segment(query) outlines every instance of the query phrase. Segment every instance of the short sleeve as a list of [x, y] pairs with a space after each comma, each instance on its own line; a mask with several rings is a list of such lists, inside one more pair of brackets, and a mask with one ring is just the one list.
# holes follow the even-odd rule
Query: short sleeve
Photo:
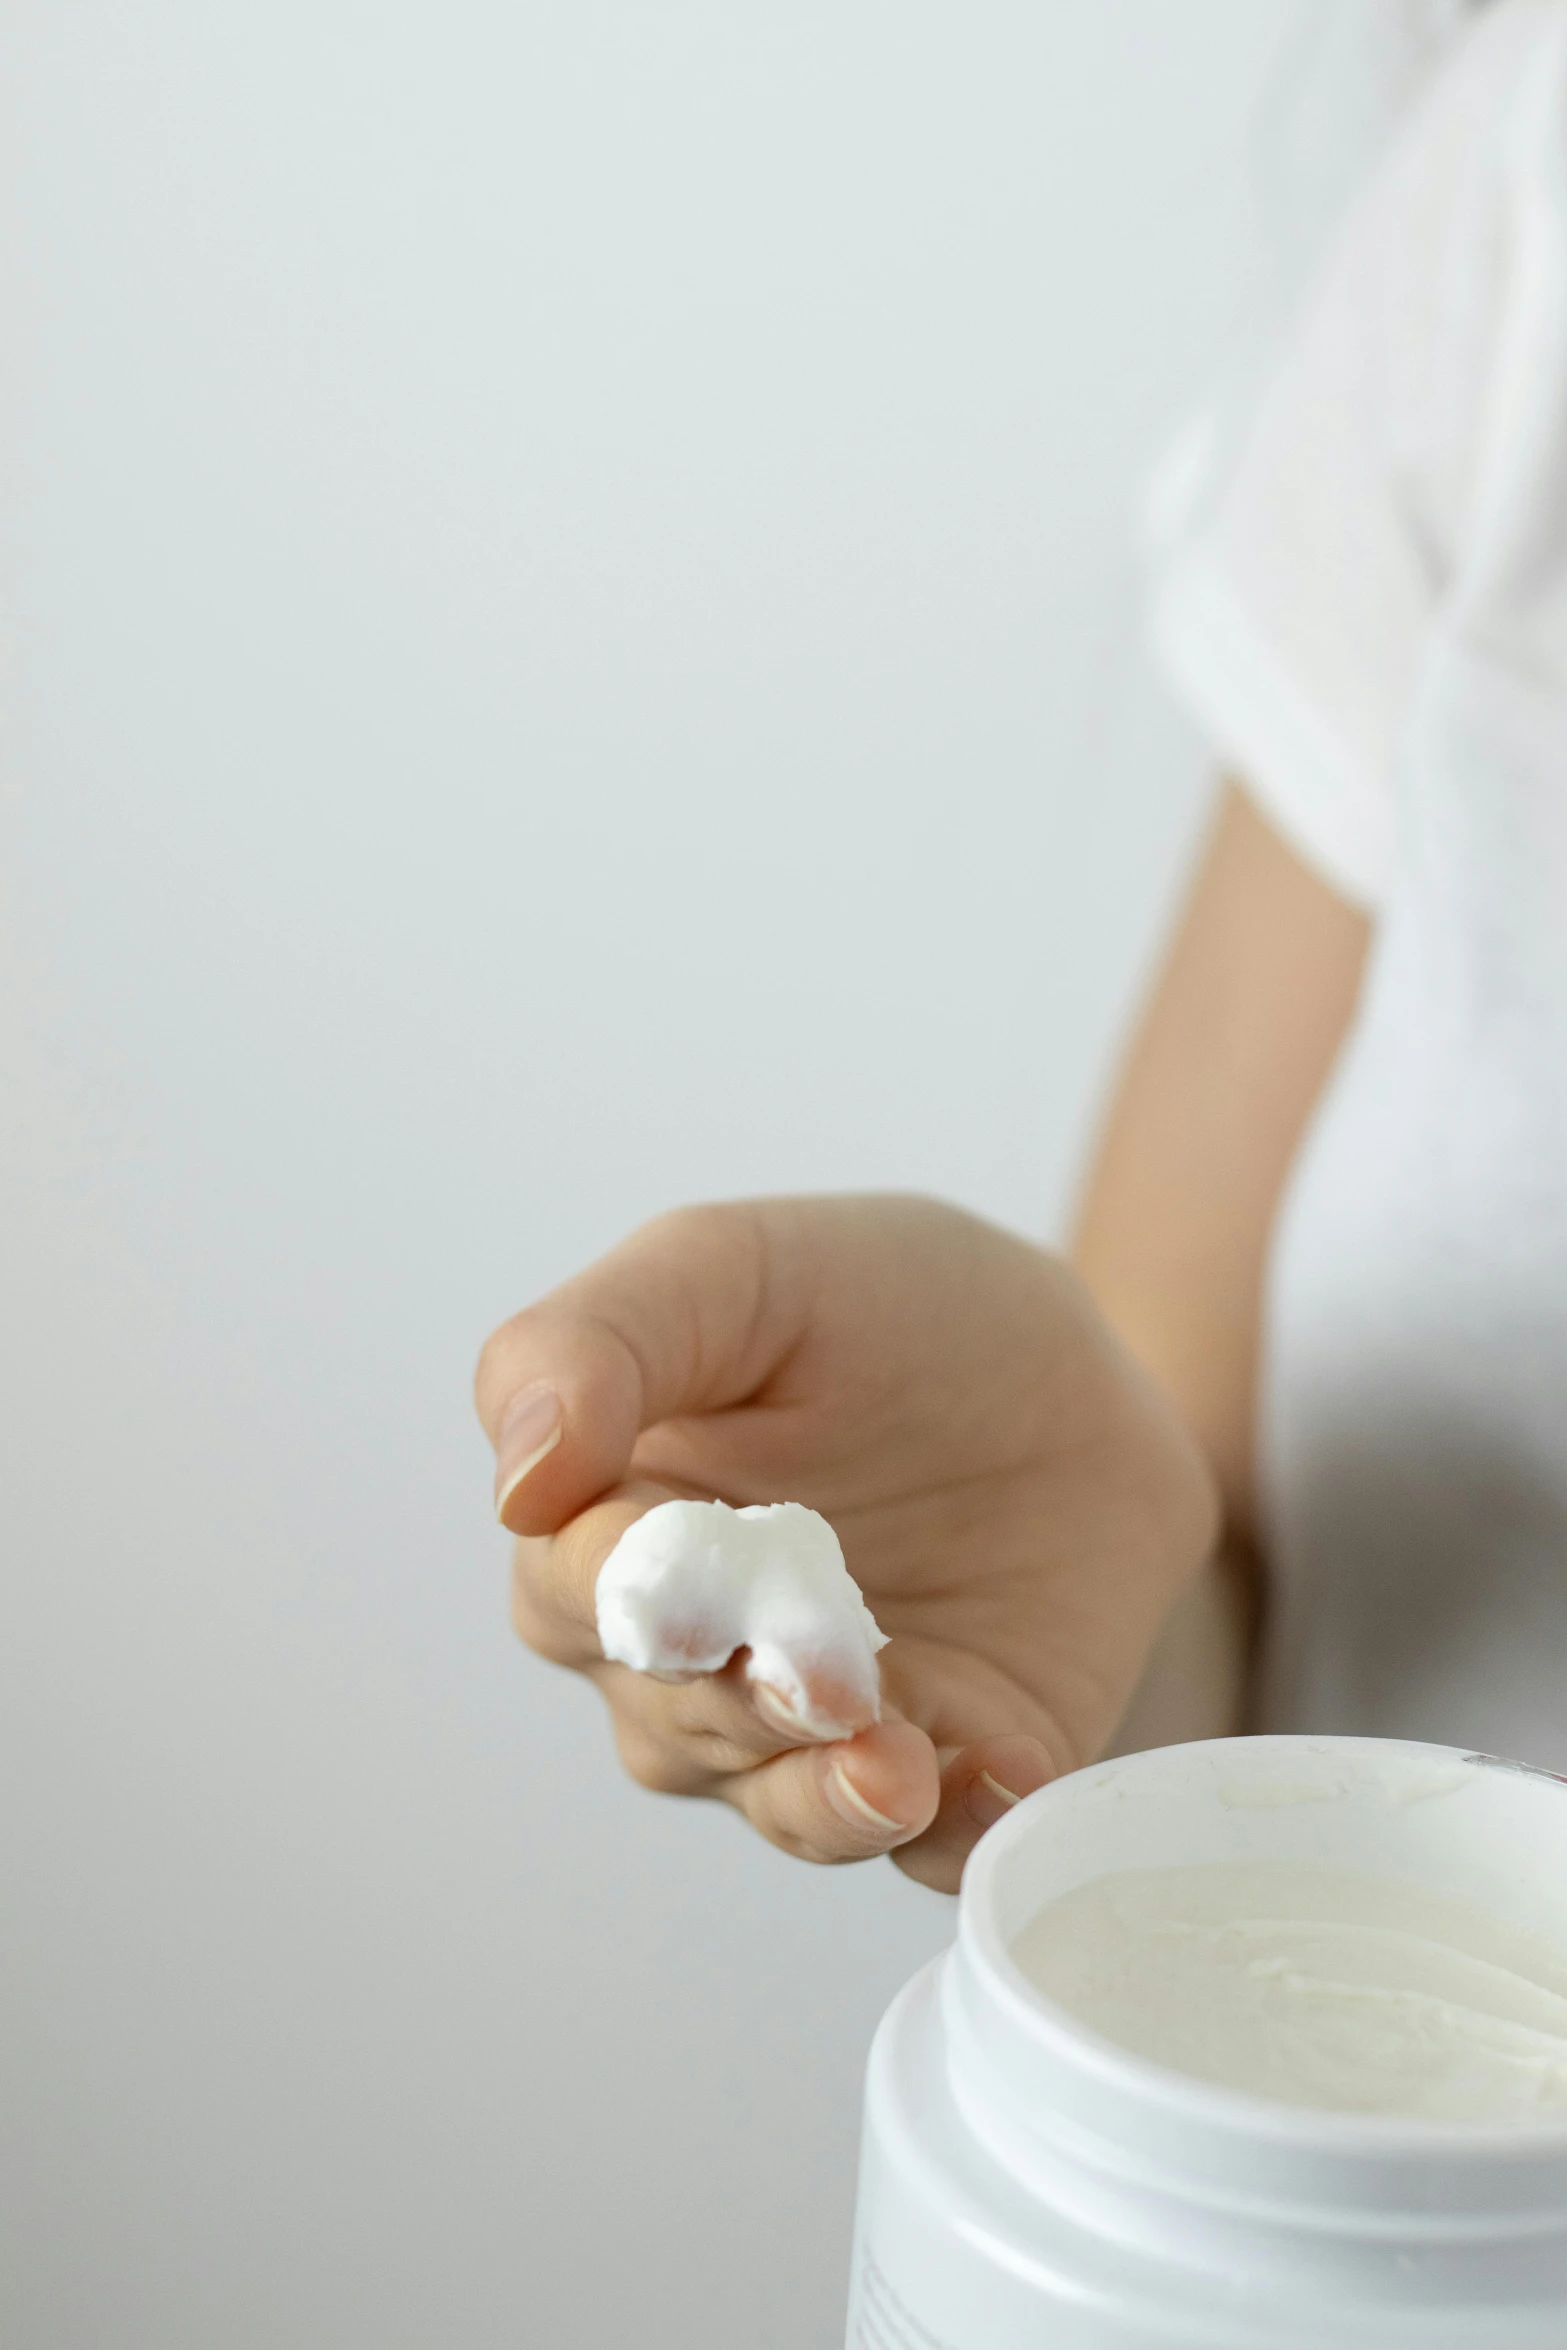
[[1502, 0], [1462, 39], [1410, 113], [1376, 177], [1352, 213], [1226, 454], [1185, 450], [1185, 482], [1172, 492], [1168, 471], [1156, 537], [1155, 637], [1165, 671], [1220, 755], [1296, 849], [1340, 892], [1369, 907], [1382, 901], [1391, 864], [1398, 754], [1421, 662], [1459, 565], [1476, 477], [1481, 422], [1507, 272], [1509, 128], [1544, 42], [1562, 30], [1562, 0]]

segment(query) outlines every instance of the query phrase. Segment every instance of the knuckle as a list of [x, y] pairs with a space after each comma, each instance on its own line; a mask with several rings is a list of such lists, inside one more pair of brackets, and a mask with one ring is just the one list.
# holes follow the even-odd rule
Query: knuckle
[[514, 1591], [511, 1612], [512, 1626], [517, 1637], [526, 1647], [546, 1661], [556, 1665], [573, 1666], [579, 1663], [576, 1644], [565, 1639], [559, 1624], [540, 1611], [525, 1597]]
[[488, 1336], [480, 1350], [474, 1374], [473, 1388], [475, 1400], [482, 1418], [487, 1411], [497, 1408], [515, 1382], [515, 1355], [517, 1334], [525, 1316], [519, 1314], [502, 1323]]
[[667, 1710], [670, 1729], [688, 1755], [714, 1776], [728, 1776], [751, 1769], [772, 1748], [758, 1724], [749, 1742], [744, 1734], [743, 1703], [731, 1693], [717, 1689], [710, 1677], [668, 1690]]
[[568, 1621], [551, 1599], [547, 1582], [541, 1579], [531, 1543], [519, 1542], [515, 1550], [510, 1595], [510, 1615], [514, 1633], [528, 1648], [550, 1663], [578, 1669], [591, 1659], [592, 1647], [581, 1629]]
[[713, 1777], [728, 1776], [752, 1768], [758, 1759], [755, 1751], [747, 1749], [720, 1728], [706, 1727], [683, 1732], [683, 1742], [694, 1762]]
[[755, 1245], [757, 1222], [755, 1207], [740, 1200], [685, 1204], [662, 1212], [643, 1226], [640, 1238], [647, 1244], [682, 1258], [693, 1256], [706, 1258], [723, 1253], [748, 1254]]
[[622, 1766], [635, 1783], [652, 1793], [679, 1795], [697, 1792], [699, 1783], [694, 1779], [690, 1768], [666, 1742], [649, 1733], [642, 1725], [629, 1722], [612, 1711], [617, 1748]]
[[646, 1221], [642, 1228], [643, 1234], [675, 1237], [688, 1233], [700, 1233], [716, 1228], [733, 1212], [726, 1203], [693, 1202], [683, 1203], [662, 1211]]
[[500, 1332], [499, 1328], [487, 1336], [481, 1347], [475, 1364], [474, 1385], [477, 1392], [482, 1393], [493, 1376]]

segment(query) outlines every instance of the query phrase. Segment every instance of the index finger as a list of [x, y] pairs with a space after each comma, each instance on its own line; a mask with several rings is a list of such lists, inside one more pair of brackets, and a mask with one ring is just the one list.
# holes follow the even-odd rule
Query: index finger
[[513, 1610], [516, 1630], [528, 1643], [555, 1661], [579, 1669], [602, 1655], [597, 1628], [596, 1589], [600, 1569], [626, 1530], [650, 1509], [671, 1497], [669, 1490], [648, 1484], [620, 1489], [577, 1516], [557, 1535], [520, 1542], [514, 1572]]
[[790, 1341], [776, 1269], [776, 1236], [760, 1203], [681, 1210], [645, 1226], [602, 1260], [502, 1326], [483, 1349], [476, 1378], [476, 1403], [497, 1454], [496, 1505], [501, 1522], [518, 1534], [552, 1533], [623, 1477], [640, 1431], [682, 1413], [722, 1409], [755, 1393]]

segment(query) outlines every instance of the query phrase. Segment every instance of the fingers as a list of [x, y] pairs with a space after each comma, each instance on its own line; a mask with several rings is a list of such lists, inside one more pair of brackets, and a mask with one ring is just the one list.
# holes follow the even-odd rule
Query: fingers
[[496, 1512], [513, 1532], [550, 1533], [624, 1476], [638, 1433], [667, 1418], [734, 1405], [755, 1391], [789, 1341], [776, 1262], [776, 1234], [761, 1206], [740, 1204], [683, 1210], [647, 1225], [595, 1265], [504, 1325], [483, 1349], [476, 1380], [478, 1413], [496, 1449]]
[[[597, 1620], [597, 1584], [603, 1565], [627, 1529], [648, 1510], [671, 1498], [668, 1489], [644, 1480], [626, 1486], [588, 1510], [553, 1537], [520, 1538], [513, 1548], [512, 1617], [518, 1636], [549, 1661], [571, 1669], [592, 1671], [604, 1665]], [[743, 1702], [748, 1716], [768, 1724], [772, 1740], [766, 1751], [850, 1734], [876, 1717], [876, 1694], [845, 1676], [832, 1657], [807, 1654], [797, 1660], [798, 1681], [792, 1689], [772, 1689], [742, 1661], [731, 1683], [724, 1673], [706, 1677], [732, 1702]], [[709, 1658], [726, 1644], [724, 1635], [696, 1619], [691, 1626], [700, 1651]], [[665, 1715], [677, 1729], [684, 1717], [680, 1706], [670, 1706]], [[655, 1691], [671, 1684], [643, 1674], [644, 1685]]]
[[[648, 1484], [626, 1489], [594, 1507], [555, 1538], [522, 1539], [514, 1546], [513, 1613], [519, 1635], [550, 1661], [590, 1673], [607, 1701], [623, 1766], [641, 1785], [661, 1793], [720, 1798], [739, 1810], [757, 1831], [790, 1853], [819, 1862], [842, 1862], [891, 1853], [904, 1873], [936, 1890], [956, 1893], [966, 1859], [982, 1834], [1027, 1795], [1059, 1776], [1062, 1766], [1039, 1737], [1003, 1732], [939, 1752], [931, 1735], [896, 1711], [850, 1740], [816, 1741], [748, 1677], [748, 1658], [742, 1651], [720, 1672], [672, 1683], [604, 1660], [597, 1639], [594, 1593], [599, 1568], [626, 1528], [667, 1493]], [[922, 1703], [917, 1671], [904, 1696], [940, 1736], [963, 1735], [942, 1722], [945, 1699]]]
[[1027, 1735], [998, 1735], [969, 1743], [941, 1764], [930, 1735], [895, 1713], [849, 1740], [814, 1742], [749, 1679], [744, 1651], [720, 1672], [673, 1684], [602, 1659], [594, 1626], [593, 1589], [598, 1567], [625, 1527], [660, 1496], [656, 1488], [614, 1496], [553, 1540], [521, 1540], [516, 1545], [513, 1612], [519, 1634], [551, 1661], [590, 1673], [607, 1701], [622, 1764], [638, 1783], [655, 1792], [724, 1799], [770, 1841], [796, 1856], [829, 1864], [892, 1854], [906, 1874], [936, 1890], [956, 1893], [968, 1855], [983, 1833], [1022, 1799], [1060, 1774], [1044, 1743]]
[[1060, 1775], [1043, 1743], [1028, 1736], [1012, 1735], [986, 1738], [971, 1743], [946, 1762], [941, 1774], [939, 1803], [923, 1833], [902, 1843], [893, 1853], [898, 1866], [913, 1879], [939, 1891], [956, 1893], [968, 1855], [988, 1828], [996, 1824], [1024, 1798]]
[[747, 1675], [745, 1656], [738, 1656], [721, 1672], [678, 1683], [663, 1682], [615, 1663], [594, 1667], [591, 1675], [608, 1705], [622, 1763], [639, 1783], [657, 1792], [710, 1796], [723, 1795], [728, 1781], [802, 1744], [801, 1730], [769, 1720]]
[[[756, 1830], [790, 1853], [824, 1863], [867, 1859], [922, 1835], [934, 1820], [942, 1792], [935, 1750], [926, 1733], [893, 1716], [846, 1740], [812, 1741], [747, 1678], [748, 1659], [742, 1651], [721, 1672], [674, 1684], [602, 1659], [581, 1594], [592, 1589], [580, 1573], [566, 1582], [563, 1603], [555, 1604], [548, 1584], [548, 1555], [567, 1546], [560, 1539], [518, 1542], [513, 1611], [524, 1639], [553, 1661], [588, 1671], [607, 1701], [621, 1762], [638, 1784], [658, 1793], [721, 1798], [741, 1812]], [[627, 1523], [645, 1503], [618, 1499], [595, 1512], [609, 1540], [614, 1522]]]
[[737, 1809], [757, 1832], [793, 1856], [828, 1865], [891, 1855], [905, 1874], [939, 1892], [956, 1893], [967, 1858], [982, 1836], [1024, 1798], [1059, 1775], [1043, 1744], [1023, 1736], [977, 1740], [941, 1767], [929, 1737], [910, 1722], [892, 1716], [850, 1740], [815, 1746], [786, 1745], [754, 1709], [739, 1660], [724, 1672], [681, 1687], [662, 1686], [617, 1666], [596, 1675], [609, 1703], [622, 1762], [637, 1782], [659, 1793], [715, 1797]]
[[[587, 1654], [597, 1646], [588, 1630], [560, 1615], [546, 1617], [548, 1636], [540, 1638], [528, 1576], [535, 1555], [561, 1545], [519, 1541], [518, 1621], [525, 1638], [554, 1661], [586, 1668], [606, 1699], [622, 1764], [639, 1785], [658, 1793], [721, 1798], [740, 1811], [757, 1831], [790, 1853], [821, 1862], [860, 1860], [888, 1851], [928, 1829], [941, 1797], [936, 1752], [926, 1734], [896, 1717], [872, 1726], [850, 1740], [806, 1741], [797, 1723], [773, 1715], [766, 1694], [749, 1681], [743, 1651], [721, 1672], [673, 1684]], [[605, 1515], [628, 1505], [605, 1505]]]
[[935, 1750], [926, 1735], [907, 1722], [889, 1718], [849, 1740], [824, 1747], [795, 1748], [728, 1779], [716, 1791], [770, 1841], [796, 1856], [823, 1864], [864, 1860], [892, 1850], [920, 1836], [935, 1816], [941, 1793]]
[[652, 1507], [670, 1498], [668, 1490], [648, 1483], [628, 1486], [579, 1515], [556, 1536], [519, 1539], [513, 1550], [512, 1613], [515, 1629], [526, 1643], [554, 1663], [582, 1671], [602, 1660], [597, 1631], [596, 1588], [599, 1570], [627, 1528]]
[[[623, 1751], [635, 1749], [634, 1777], [673, 1792], [710, 1792], [717, 1779], [796, 1746], [822, 1744], [843, 1735], [842, 1726], [824, 1731], [795, 1711], [785, 1695], [752, 1678], [749, 1655], [741, 1650], [721, 1671], [673, 1681], [605, 1662], [597, 1633], [596, 1584], [603, 1563], [630, 1524], [669, 1496], [666, 1490], [647, 1482], [626, 1487], [586, 1512], [555, 1537], [521, 1538], [513, 1545], [512, 1616], [517, 1635], [551, 1663], [592, 1674], [611, 1705]], [[807, 1693], [818, 1721], [846, 1726], [865, 1723], [864, 1698], [807, 1669]]]

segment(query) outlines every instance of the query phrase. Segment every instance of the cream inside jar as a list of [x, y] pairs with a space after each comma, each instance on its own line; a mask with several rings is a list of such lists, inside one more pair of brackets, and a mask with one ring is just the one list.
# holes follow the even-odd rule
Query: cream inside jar
[[1282, 2103], [1342, 2112], [1495, 2126], [1567, 2112], [1567, 1951], [1475, 1906], [1385, 1878], [1295, 1861], [1252, 1860], [1124, 1870], [1082, 1884], [1046, 1904], [1014, 1939], [1011, 1955], [1035, 1989], [1120, 2048], [1198, 2079]]

